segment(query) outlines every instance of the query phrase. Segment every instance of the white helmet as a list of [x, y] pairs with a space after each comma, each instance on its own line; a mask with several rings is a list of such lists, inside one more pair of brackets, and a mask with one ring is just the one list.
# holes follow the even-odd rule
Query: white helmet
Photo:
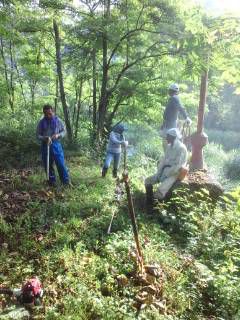
[[174, 92], [179, 92], [179, 85], [175, 83], [174, 83], [169, 86], [169, 90], [176, 91]]
[[177, 138], [180, 139], [182, 138], [182, 136], [178, 128], [173, 128], [169, 129], [166, 133], [166, 134]]

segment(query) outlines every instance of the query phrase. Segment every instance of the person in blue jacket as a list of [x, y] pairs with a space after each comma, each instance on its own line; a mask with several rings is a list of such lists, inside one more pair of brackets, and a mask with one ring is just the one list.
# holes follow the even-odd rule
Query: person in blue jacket
[[70, 181], [68, 171], [65, 165], [63, 149], [60, 140], [62, 138], [66, 135], [66, 132], [64, 124], [54, 113], [52, 106], [48, 104], [43, 106], [43, 112], [44, 116], [39, 122], [37, 126], [37, 137], [41, 142], [41, 149], [42, 159], [45, 170], [47, 170], [47, 148], [48, 144], [50, 145], [49, 164], [49, 185], [55, 185], [56, 181], [55, 171], [53, 166], [54, 162], [55, 162], [61, 182], [65, 185], [68, 185]]
[[179, 95], [179, 85], [175, 83], [174, 83], [169, 86], [169, 97], [168, 102], [163, 115], [163, 123], [161, 127], [161, 131], [160, 133], [163, 139], [163, 148], [165, 151], [167, 146], [166, 141], [167, 131], [172, 128], [177, 128], [178, 126], [178, 115], [180, 114], [184, 119], [187, 126], [190, 126], [192, 122], [180, 100]]
[[107, 148], [107, 152], [104, 164], [102, 170], [102, 177], [105, 177], [109, 167], [110, 167], [112, 160], [114, 161], [113, 166], [113, 177], [117, 178], [117, 174], [120, 163], [121, 153], [122, 146], [127, 147], [129, 142], [125, 140], [123, 133], [125, 129], [124, 125], [122, 124], [118, 124], [113, 127], [113, 128], [110, 134], [108, 143]]

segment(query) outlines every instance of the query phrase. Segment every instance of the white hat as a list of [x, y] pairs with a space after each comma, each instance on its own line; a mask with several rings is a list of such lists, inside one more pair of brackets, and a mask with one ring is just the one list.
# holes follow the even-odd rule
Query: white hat
[[176, 92], [179, 92], [179, 85], [175, 83], [174, 83], [169, 86], [169, 90], [172, 90]]
[[169, 129], [166, 133], [168, 135], [175, 137], [179, 139], [181, 139], [182, 136], [180, 132], [177, 128], [173, 128]]

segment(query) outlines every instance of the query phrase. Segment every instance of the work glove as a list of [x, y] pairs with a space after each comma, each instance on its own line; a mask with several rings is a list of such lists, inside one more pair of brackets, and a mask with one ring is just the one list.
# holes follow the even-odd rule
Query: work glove
[[59, 134], [55, 134], [51, 137], [52, 140], [56, 140], [61, 136]]
[[12, 292], [14, 297], [19, 298], [20, 297], [22, 293], [21, 289], [13, 289]]
[[124, 141], [123, 144], [126, 149], [128, 146], [128, 141]]
[[191, 126], [192, 122], [192, 121], [188, 116], [185, 121], [185, 123], [189, 126]]
[[44, 140], [47, 144], [51, 144], [52, 140], [51, 141], [51, 137], [46, 136], [45, 135]]

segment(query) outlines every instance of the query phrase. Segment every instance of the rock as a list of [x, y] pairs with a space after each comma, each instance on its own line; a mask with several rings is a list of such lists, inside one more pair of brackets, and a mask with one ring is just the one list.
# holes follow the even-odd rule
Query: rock
[[128, 283], [128, 278], [123, 274], [117, 276], [118, 285], [122, 287], [126, 286]]
[[177, 181], [170, 190], [166, 197], [166, 200], [170, 199], [171, 195], [172, 197], [172, 192], [178, 189], [183, 189], [190, 192], [191, 195], [193, 192], [200, 191], [204, 189], [209, 193], [209, 197], [214, 201], [218, 201], [219, 197], [223, 195], [224, 190], [220, 183], [214, 179], [214, 177], [209, 174], [206, 170], [197, 170], [190, 172], [186, 178], [182, 181]]
[[5, 311], [1, 313], [3, 314], [0, 314], [0, 320], [26, 320], [30, 319], [30, 314], [25, 308], [21, 307], [11, 307], [13, 308], [8, 308], [4, 310]]

